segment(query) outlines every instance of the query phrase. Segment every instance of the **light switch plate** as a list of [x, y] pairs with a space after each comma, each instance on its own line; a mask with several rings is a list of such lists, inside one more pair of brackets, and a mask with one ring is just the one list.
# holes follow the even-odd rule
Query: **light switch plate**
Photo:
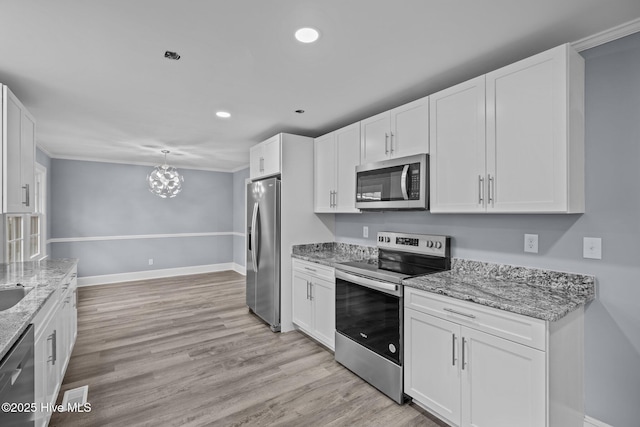
[[363, 236], [364, 238], [368, 238], [369, 233], [368, 226], [363, 226]]
[[583, 258], [594, 259], [602, 259], [602, 243], [601, 238], [587, 237], [583, 237]]
[[534, 253], [538, 253], [538, 235], [536, 234], [525, 234], [524, 237], [524, 250], [525, 252]]

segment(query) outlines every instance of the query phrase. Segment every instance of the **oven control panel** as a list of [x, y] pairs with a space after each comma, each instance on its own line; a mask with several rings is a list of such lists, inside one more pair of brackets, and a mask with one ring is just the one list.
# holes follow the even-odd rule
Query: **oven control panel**
[[450, 255], [450, 236], [413, 234], [389, 232], [379, 232], [377, 235], [377, 246], [380, 248], [438, 256], [446, 257]]

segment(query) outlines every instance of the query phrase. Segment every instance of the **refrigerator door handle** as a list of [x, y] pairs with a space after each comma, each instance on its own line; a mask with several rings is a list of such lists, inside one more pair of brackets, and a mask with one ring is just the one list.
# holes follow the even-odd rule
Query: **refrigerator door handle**
[[256, 228], [257, 224], [257, 219], [259, 207], [258, 201], [254, 203], [252, 218], [251, 234], [250, 239], [251, 248], [252, 264], [254, 271], [257, 272], [258, 270], [256, 253], [258, 249], [256, 245], [256, 235], [258, 231]]

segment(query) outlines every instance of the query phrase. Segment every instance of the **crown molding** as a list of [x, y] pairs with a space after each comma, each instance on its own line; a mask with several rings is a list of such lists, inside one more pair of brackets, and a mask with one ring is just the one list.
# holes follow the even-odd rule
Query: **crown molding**
[[573, 42], [571, 44], [578, 52], [586, 50], [618, 39], [635, 33], [640, 32], [640, 18], [628, 22], [598, 33]]
[[49, 151], [39, 144], [36, 144], [36, 148], [43, 152], [46, 155], [50, 158], [53, 158], [53, 156]]
[[[118, 164], [141, 166], [147, 166], [154, 167], [161, 163], [160, 161], [154, 162], [139, 162], [131, 161], [109, 160], [98, 158], [81, 156], [59, 155], [52, 154], [49, 156], [51, 159], [64, 160], [83, 161]], [[248, 166], [242, 166], [238, 168], [232, 169], [202, 168], [203, 167], [184, 166], [170, 161], [171, 165], [182, 170], [197, 170], [213, 172], [233, 173], [239, 170], [245, 169]]]

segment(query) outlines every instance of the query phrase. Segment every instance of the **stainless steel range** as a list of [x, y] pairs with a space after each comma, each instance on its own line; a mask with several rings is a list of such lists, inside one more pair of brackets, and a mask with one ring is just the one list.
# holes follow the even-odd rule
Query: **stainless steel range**
[[378, 262], [349, 262], [336, 265], [336, 328], [335, 359], [340, 363], [367, 381], [398, 403], [405, 401], [403, 391], [403, 288], [401, 281], [406, 278], [438, 272], [450, 269], [450, 237], [442, 236], [381, 232], [377, 234]]

